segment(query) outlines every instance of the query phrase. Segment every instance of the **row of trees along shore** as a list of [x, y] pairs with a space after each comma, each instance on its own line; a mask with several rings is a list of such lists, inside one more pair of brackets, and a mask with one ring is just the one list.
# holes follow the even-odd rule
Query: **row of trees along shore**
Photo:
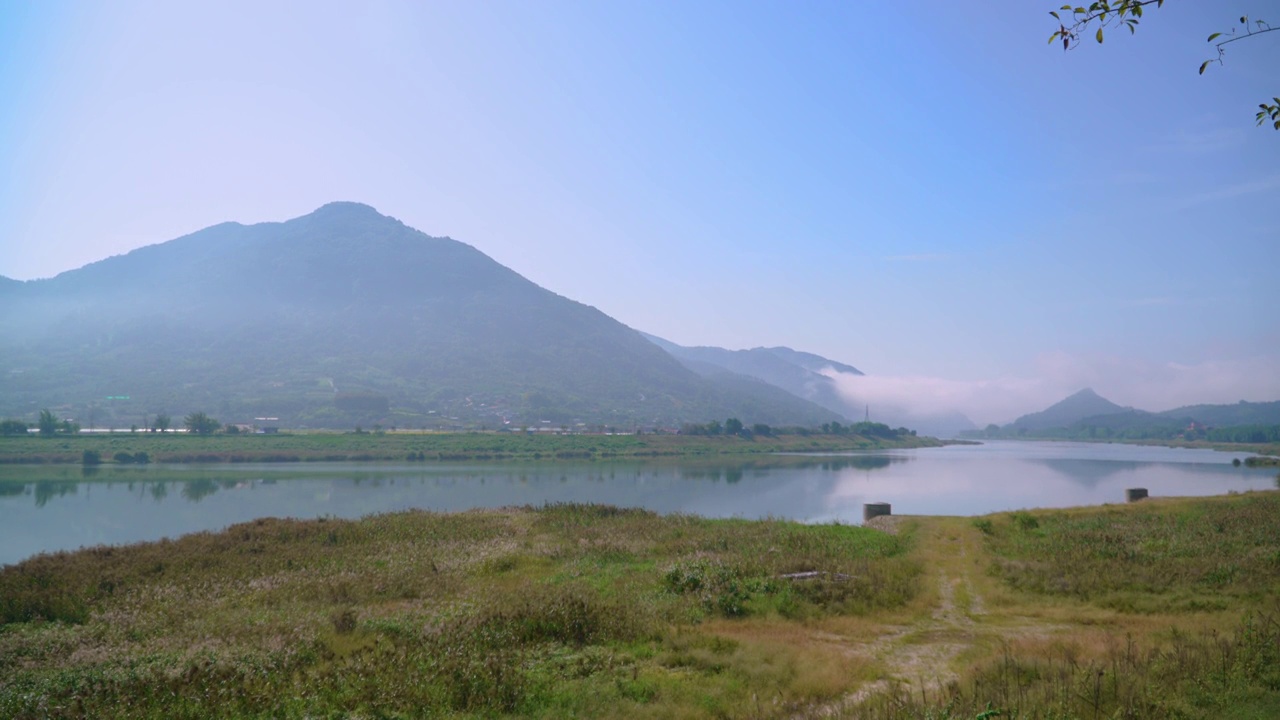
[[853, 435], [889, 439], [894, 439], [905, 436], [916, 436], [916, 431], [902, 427], [894, 429], [882, 423], [862, 422], [846, 425], [836, 422], [825, 423], [817, 429], [798, 427], [774, 428], [766, 424], [757, 424], [747, 427], [738, 418], [729, 418], [723, 424], [715, 420], [705, 424], [689, 423], [682, 425], [679, 432], [684, 435], [703, 436], [737, 436], [748, 438], [756, 436], [769, 437], [777, 435]]
[[[729, 418], [722, 423], [716, 420], [705, 423], [685, 423], [679, 430], [680, 434], [694, 436], [774, 437], [780, 435], [816, 435], [857, 436], [891, 439], [916, 435], [916, 431], [902, 427], [894, 429], [882, 423], [862, 422], [845, 425], [835, 421], [813, 428], [795, 426], [775, 427], [760, 422], [748, 426], [736, 418]], [[183, 424], [190, 434], [209, 435], [220, 431], [230, 434], [239, 432], [238, 425], [224, 425], [204, 412], [196, 412], [185, 416]], [[52, 411], [44, 409], [37, 425], [41, 436], [69, 435], [80, 432], [80, 426], [69, 420], [59, 420]], [[0, 435], [26, 435], [29, 431], [29, 425], [21, 420], [0, 420]], [[168, 415], [159, 414], [141, 431], [155, 433], [169, 432], [173, 421]], [[136, 432], [140, 429], [135, 425], [132, 430]]]
[[[68, 419], [59, 419], [51, 410], [43, 409], [35, 426], [41, 436], [48, 437], [77, 434], [81, 429], [80, 425]], [[201, 435], [209, 435], [224, 429], [223, 424], [202, 412], [188, 414], [184, 419], [184, 426], [188, 432]], [[0, 435], [26, 435], [31, 427], [24, 421], [13, 419], [0, 420]], [[169, 431], [172, 427], [172, 419], [167, 414], [158, 414], [143, 430], [147, 432], [162, 433]], [[229, 431], [237, 426], [229, 425], [224, 428]], [[136, 432], [140, 429], [136, 425], [131, 429]]]

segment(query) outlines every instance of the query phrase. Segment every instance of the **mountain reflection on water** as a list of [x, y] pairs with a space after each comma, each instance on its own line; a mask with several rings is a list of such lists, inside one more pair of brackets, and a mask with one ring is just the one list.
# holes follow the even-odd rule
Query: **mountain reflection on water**
[[830, 456], [770, 455], [747, 460], [716, 458], [685, 460], [552, 463], [454, 464], [335, 463], [287, 465], [163, 465], [85, 468], [67, 466], [8, 468], [0, 481], [0, 563], [12, 563], [39, 552], [170, 537], [267, 516], [351, 518], [412, 508], [441, 511], [568, 502], [601, 503], [717, 517], [786, 518], [810, 522], [860, 522], [863, 502], [890, 502], [895, 514], [977, 515], [1002, 510], [1122, 502], [1126, 487], [1147, 487], [1153, 496], [1217, 494], [1275, 487], [1275, 469], [1232, 467], [1232, 454], [1132, 446], [1006, 442], [991, 444]]

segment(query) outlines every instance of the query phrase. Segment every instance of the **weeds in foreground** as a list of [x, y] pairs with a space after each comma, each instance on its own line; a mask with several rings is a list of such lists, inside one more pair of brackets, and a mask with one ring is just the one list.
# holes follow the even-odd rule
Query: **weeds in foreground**
[[[912, 597], [920, 566], [906, 556], [912, 540], [850, 526], [712, 520], [598, 506], [564, 505], [544, 508], [444, 514], [413, 512], [377, 516], [358, 521], [265, 519], [171, 541], [43, 555], [0, 570], [0, 717], [174, 717], [237, 716], [616, 716], [747, 715], [759, 703], [773, 715], [839, 695], [852, 676], [848, 660], [832, 650], [750, 636], [732, 638], [705, 629], [716, 623], [779, 623], [900, 605]], [[826, 573], [814, 582], [780, 577], [803, 571]]]
[[[171, 541], [42, 556], [0, 571], [0, 717], [194, 717], [220, 716], [501, 717], [790, 717], [801, 711], [863, 718], [1280, 718], [1280, 609], [1269, 558], [1275, 553], [1277, 493], [1129, 506], [989, 516], [973, 524], [986, 552], [949, 565], [993, 569], [1030, 604], [1057, 594], [1055, 621], [1081, 613], [1069, 633], [1012, 634], [993, 651], [976, 641], [965, 672], [949, 686], [890, 684], [886, 693], [849, 707], [839, 699], [860, 681], [883, 677], [884, 667], [852, 657], [826, 631], [875, 621], [879, 609], [903, 608], [918, 592], [922, 557], [933, 561], [952, 544], [926, 545], [950, 520], [907, 522], [902, 537], [847, 526], [716, 520], [580, 504], [442, 515], [418, 512], [374, 516], [357, 522], [264, 520]], [[1008, 620], [989, 613], [956, 626], [955, 632], [999, 635]], [[921, 609], [922, 600], [893, 615], [895, 623]], [[1230, 561], [1237, 569], [1215, 577], [1214, 565]]]
[[1280, 717], [1280, 601], [1267, 610], [1248, 614], [1231, 633], [1204, 632], [1193, 636], [1173, 629], [1162, 641], [1136, 641], [1132, 636], [1111, 640], [1101, 657], [1087, 657], [1077, 643], [1043, 640], [1038, 647], [1003, 645], [1000, 654], [933, 698], [900, 686], [861, 707], [852, 716], [874, 720], [896, 720], [908, 718], [964, 719], [986, 717], [1035, 719], [1100, 718], [1150, 719], [1227, 717], [1260, 719]]

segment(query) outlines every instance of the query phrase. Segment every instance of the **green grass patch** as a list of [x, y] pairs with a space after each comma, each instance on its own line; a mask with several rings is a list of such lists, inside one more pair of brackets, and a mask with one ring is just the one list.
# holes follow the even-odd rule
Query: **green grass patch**
[[1069, 511], [1020, 512], [995, 515], [979, 522], [989, 548], [997, 557], [992, 569], [1011, 586], [1036, 593], [1069, 596], [1121, 611], [1148, 612], [1219, 610], [1236, 606], [1236, 600], [1255, 601], [1280, 594], [1280, 493], [1264, 492], [1185, 501], [1144, 501], [1138, 504]]

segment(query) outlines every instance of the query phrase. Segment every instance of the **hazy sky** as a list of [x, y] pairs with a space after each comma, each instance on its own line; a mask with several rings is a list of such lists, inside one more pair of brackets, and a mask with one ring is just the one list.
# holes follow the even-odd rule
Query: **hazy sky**
[[980, 422], [1005, 421], [1088, 385], [1115, 402], [1158, 410], [1192, 402], [1280, 399], [1280, 132], [1254, 127], [1256, 104], [1280, 92], [1280, 40], [1265, 36], [1231, 45], [1224, 65], [1197, 75], [1209, 32], [1229, 29], [1242, 13], [1277, 11], [1270, 0], [1227, 3], [1174, 0], [1147, 15], [1138, 33], [1065, 53], [1047, 45], [1054, 2], [638, 2], [35, 2], [0, 0], [0, 275], [38, 279], [229, 219], [246, 223], [293, 218], [334, 199], [362, 201], [427, 233], [461, 239], [556, 293], [596, 306], [626, 324], [687, 345], [787, 345], [853, 364], [873, 376], [854, 390], [928, 409], [958, 408]]

